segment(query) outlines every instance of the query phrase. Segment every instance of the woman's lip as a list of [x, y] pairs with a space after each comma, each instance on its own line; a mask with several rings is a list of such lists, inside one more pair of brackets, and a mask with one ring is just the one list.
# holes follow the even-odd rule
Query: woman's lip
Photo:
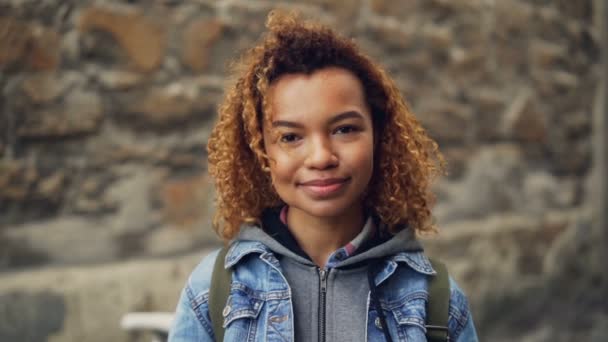
[[301, 183], [300, 184], [300, 185], [309, 186], [327, 186], [346, 182], [349, 178], [329, 178], [327, 179], [317, 179]]
[[317, 198], [321, 198], [330, 196], [335, 194], [344, 188], [350, 179], [348, 178], [344, 178], [342, 179], [331, 179], [310, 181], [305, 183], [300, 184], [304, 191], [308, 193], [312, 196]]

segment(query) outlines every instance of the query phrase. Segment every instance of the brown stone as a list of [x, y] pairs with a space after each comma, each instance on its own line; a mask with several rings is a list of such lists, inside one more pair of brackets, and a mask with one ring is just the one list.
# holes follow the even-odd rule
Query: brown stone
[[83, 91], [74, 91], [69, 94], [63, 105], [59, 104], [42, 108], [38, 110], [32, 110], [26, 113], [25, 119], [17, 131], [18, 135], [22, 137], [59, 137], [90, 133], [95, 131], [99, 126], [103, 118], [103, 114], [101, 100], [97, 94]]
[[127, 105], [125, 115], [136, 119], [132, 124], [137, 125], [147, 125], [160, 128], [165, 127], [168, 125], [182, 123], [194, 118], [210, 109], [215, 98], [210, 93], [202, 95], [196, 85], [188, 83], [175, 83], [163, 88], [154, 88], [138, 95], [136, 99], [128, 101], [133, 104]]
[[27, 25], [12, 18], [4, 17], [0, 19], [0, 66], [4, 66], [19, 60], [26, 52], [30, 37], [28, 33], [29, 29]]
[[184, 94], [180, 93], [172, 93], [168, 92], [163, 89], [153, 89], [146, 94], [140, 101], [132, 105], [129, 110], [129, 114], [135, 116], [152, 125], [161, 126], [173, 122], [178, 122], [183, 121], [189, 117], [194, 111], [196, 99], [191, 98]]
[[96, 156], [94, 164], [100, 166], [100, 167], [106, 164], [121, 163], [129, 161], [139, 161], [146, 158], [148, 154], [144, 149], [137, 145], [128, 145], [110, 144], [105, 146]]
[[534, 83], [535, 88], [541, 96], [554, 96], [565, 91], [569, 91], [570, 92], [580, 87], [581, 82], [579, 76], [573, 73], [561, 70], [548, 70], [532, 69], [530, 74]]
[[476, 134], [477, 138], [483, 140], [495, 140], [500, 139], [503, 135], [500, 129], [499, 123], [503, 113], [506, 101], [505, 97], [501, 92], [491, 89], [476, 89], [470, 95], [474, 108], [476, 108], [476, 118], [475, 116]]
[[415, 13], [420, 6], [420, 1], [416, 0], [408, 1], [401, 1], [379, 0], [372, 0], [370, 4], [372, 10], [380, 15], [393, 16], [403, 17]]
[[31, 41], [31, 48], [27, 55], [27, 63], [33, 70], [55, 70], [59, 63], [60, 39], [58, 33], [52, 30], [38, 26], [36, 26], [31, 32], [32, 36]]
[[550, 143], [548, 144], [551, 157], [553, 170], [558, 174], [572, 174], [581, 175], [588, 171], [591, 160], [591, 141], [588, 139], [569, 139], [561, 133], [551, 139]]
[[529, 50], [530, 62], [543, 68], [547, 68], [552, 66], [561, 60], [565, 59], [566, 57], [567, 48], [561, 45], [545, 41], [540, 40], [536, 40], [531, 42], [529, 46]]
[[66, 181], [66, 177], [64, 173], [60, 172], [57, 172], [40, 181], [37, 185], [36, 194], [46, 199], [50, 199], [54, 201], [58, 200], [61, 196], [64, 185]]
[[500, 38], [508, 40], [511, 39], [513, 34], [521, 32], [527, 28], [531, 22], [534, 11], [532, 6], [526, 3], [519, 1], [497, 1], [492, 3], [494, 4], [493, 9], [495, 12], [494, 17], [496, 18], [495, 25], [495, 32]]
[[465, 175], [467, 164], [472, 155], [472, 151], [468, 148], [462, 147], [449, 147], [443, 148], [441, 150], [445, 158], [447, 165], [448, 178], [455, 179], [460, 178]]
[[579, 77], [575, 74], [565, 71], [558, 70], [553, 73], [552, 77], [554, 84], [560, 87], [566, 88], [570, 89], [575, 88], [579, 85]]
[[545, 141], [547, 133], [547, 124], [545, 115], [538, 110], [533, 98], [533, 92], [529, 88], [520, 92], [511, 103], [502, 116], [502, 131], [505, 136], [509, 138], [514, 138], [529, 142], [541, 142]]
[[430, 69], [433, 65], [432, 52], [428, 49], [420, 49], [407, 56], [403, 61], [403, 65], [408, 68], [408, 72], [419, 73], [425, 73], [425, 71]]
[[[363, 0], [344, 0], [340, 1], [324, 0], [310, 0], [305, 2], [298, 0], [287, 0], [283, 2], [295, 3], [295, 7], [304, 7], [299, 9], [306, 13], [305, 17], [311, 17], [321, 22], [325, 21], [327, 23], [327, 14], [333, 16], [333, 18], [337, 19], [337, 23], [333, 23], [332, 27], [343, 33], [352, 28], [353, 24], [357, 19]], [[292, 10], [291, 5], [283, 4], [278, 6], [288, 10]], [[319, 13], [309, 5], [314, 5], [321, 9], [324, 13]]]
[[427, 41], [429, 41], [432, 47], [439, 49], [446, 49], [450, 47], [453, 43], [453, 37], [452, 30], [448, 27], [444, 27], [436, 25], [430, 24], [424, 27], [422, 33], [422, 38]]
[[496, 112], [503, 108], [506, 101], [504, 95], [499, 91], [486, 88], [481, 88], [472, 93], [471, 96], [475, 104], [476, 108], [485, 112], [489, 111]]
[[465, 49], [457, 46], [452, 46], [449, 50], [448, 54], [450, 61], [450, 66], [453, 70], [451, 71], [454, 73], [459, 73], [483, 70], [484, 63], [487, 56], [484, 54], [486, 53], [483, 49], [474, 47], [469, 49]]
[[521, 141], [529, 142], [542, 143], [546, 141], [547, 131], [547, 122], [546, 117], [543, 112], [538, 111], [534, 104], [530, 104], [526, 111], [520, 113], [520, 114], [512, 124], [510, 128], [514, 137]]
[[344, 0], [340, 1], [324, 0], [313, 0], [309, 2], [319, 5], [326, 10], [334, 14], [341, 24], [339, 29], [343, 29], [346, 27], [344, 24], [352, 25], [356, 19], [358, 15], [361, 4], [361, 0]]
[[200, 19], [192, 22], [183, 33], [182, 60], [184, 64], [188, 66], [194, 71], [199, 72], [203, 71], [209, 66], [210, 52], [214, 44], [220, 37], [224, 29], [223, 25], [220, 21], [214, 20]]
[[31, 166], [27, 166], [20, 162], [0, 162], [0, 202], [5, 201], [22, 201], [26, 200], [28, 194], [40, 177], [35, 167]]
[[[368, 50], [377, 49], [379, 43], [393, 49], [406, 49], [414, 45], [416, 37], [415, 32], [415, 28], [411, 26], [403, 27], [398, 27], [388, 24], [381, 20], [379, 20], [368, 24], [366, 31], [366, 33], [369, 37], [370, 42]], [[429, 51], [425, 50], [420, 50], [415, 52], [423, 53], [426, 56], [430, 55]], [[413, 57], [409, 57], [404, 61], [410, 61]]]
[[180, 226], [185, 226], [199, 221], [204, 214], [204, 210], [200, 209], [206, 207], [209, 199], [211, 185], [206, 174], [201, 174], [190, 178], [178, 180], [172, 180], [168, 181], [162, 186], [160, 195], [163, 206], [164, 217], [166, 222]]
[[467, 106], [453, 102], [442, 102], [444, 103], [434, 104], [417, 111], [417, 115], [424, 127], [428, 130], [431, 137], [442, 142], [450, 142], [461, 143], [465, 141], [468, 134], [469, 128], [468, 123], [472, 116], [472, 110]]
[[559, 8], [560, 12], [566, 15], [582, 21], [592, 19], [594, 11], [594, 5], [592, 0], [580, 0], [578, 1], [557, 1], [557, 7]]
[[37, 25], [19, 21], [12, 18], [0, 18], [0, 67], [16, 64], [30, 68], [33, 70], [52, 70], [56, 68], [59, 63], [59, 51], [60, 41], [58, 33], [54, 30]]
[[105, 31], [111, 34], [118, 43], [126, 52], [137, 69], [147, 72], [155, 70], [161, 65], [164, 56], [166, 45], [166, 33], [164, 28], [153, 20], [145, 16], [139, 11], [133, 11], [119, 12], [116, 10], [97, 7], [92, 7], [85, 10], [80, 18], [79, 25], [79, 29], [83, 32], [95, 29]]
[[67, 82], [63, 82], [57, 74], [53, 72], [43, 72], [23, 79], [22, 88], [24, 92], [33, 103], [46, 103], [54, 100], [63, 94], [69, 85]]

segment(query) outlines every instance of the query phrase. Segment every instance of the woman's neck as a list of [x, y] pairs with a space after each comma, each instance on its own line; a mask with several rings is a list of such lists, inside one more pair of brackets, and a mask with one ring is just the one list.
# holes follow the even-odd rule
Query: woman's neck
[[324, 267], [332, 253], [354, 239], [362, 230], [364, 223], [364, 217], [363, 210], [358, 207], [352, 209], [336, 217], [320, 217], [312, 216], [294, 207], [290, 207], [287, 216], [287, 224], [290, 231], [293, 235], [300, 246], [318, 267]]

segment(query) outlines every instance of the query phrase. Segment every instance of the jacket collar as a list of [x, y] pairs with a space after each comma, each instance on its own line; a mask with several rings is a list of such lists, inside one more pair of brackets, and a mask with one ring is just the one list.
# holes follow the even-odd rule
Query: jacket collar
[[[225, 260], [225, 268], [234, 267], [241, 259], [250, 254], [261, 254], [259, 255], [273, 254], [267, 246], [262, 243], [257, 241], [241, 240], [235, 240], [230, 246], [227, 252]], [[425, 275], [433, 275], [437, 273], [433, 268], [429, 259], [422, 251], [414, 251], [410, 252], [400, 252], [386, 259], [388, 260], [389, 268], [392, 263], [396, 268], [396, 263], [405, 263], [414, 270]], [[387, 276], [390, 275], [391, 271]]]
[[226, 254], [224, 266], [227, 268], [233, 267], [235, 265], [244, 257], [250, 254], [263, 254], [271, 252], [267, 246], [260, 242], [256, 241], [240, 240], [235, 240], [230, 246]]

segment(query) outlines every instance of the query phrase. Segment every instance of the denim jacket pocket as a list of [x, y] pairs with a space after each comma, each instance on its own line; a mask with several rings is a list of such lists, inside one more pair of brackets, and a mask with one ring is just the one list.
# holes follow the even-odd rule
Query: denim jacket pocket
[[396, 326], [398, 341], [410, 341], [408, 342], [426, 341], [426, 332], [425, 323], [427, 294], [421, 292], [409, 296], [397, 304], [390, 305], [390, 310]]
[[257, 319], [264, 305], [265, 301], [255, 294], [255, 292], [244, 285], [237, 283], [232, 283], [231, 290], [226, 305], [222, 313], [224, 317], [223, 325], [226, 329], [225, 339], [234, 340], [241, 339], [245, 341], [254, 341], [257, 329]]
[[224, 327], [226, 327], [236, 320], [244, 318], [256, 319], [261, 311], [261, 310], [265, 301], [253, 295], [253, 291], [242, 285], [233, 283], [231, 289], [226, 305], [222, 313], [224, 317]]

